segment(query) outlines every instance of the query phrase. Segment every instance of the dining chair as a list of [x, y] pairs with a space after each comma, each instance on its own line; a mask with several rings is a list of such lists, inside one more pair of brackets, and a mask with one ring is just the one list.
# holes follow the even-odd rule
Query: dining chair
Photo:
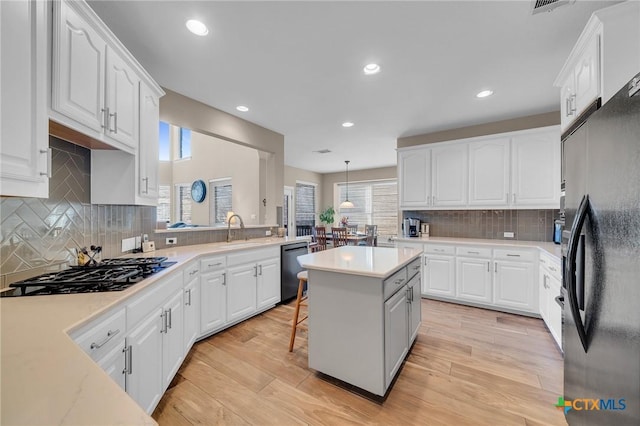
[[377, 225], [365, 225], [365, 233], [366, 235], [365, 244], [363, 245], [372, 246], [376, 245], [377, 229]]
[[315, 229], [315, 237], [317, 245], [316, 246], [314, 251], [322, 251], [327, 249], [326, 227], [322, 226], [316, 226]]
[[347, 235], [347, 227], [331, 227], [333, 247], [345, 246], [348, 244]]
[[357, 233], [358, 225], [356, 224], [347, 224], [346, 226], [349, 233], [351, 234], [355, 234]]

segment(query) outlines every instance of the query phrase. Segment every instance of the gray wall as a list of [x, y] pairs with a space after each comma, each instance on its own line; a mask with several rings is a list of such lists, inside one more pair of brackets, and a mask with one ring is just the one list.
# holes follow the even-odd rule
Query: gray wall
[[[349, 170], [349, 182], [366, 181], [374, 180], [393, 179], [397, 178], [397, 167], [386, 167], [380, 168], [358, 170]], [[323, 209], [334, 204], [334, 185], [337, 183], [341, 183], [346, 182], [346, 170], [342, 172], [323, 174], [322, 177], [322, 195], [321, 199], [323, 204], [320, 210], [325, 210]], [[337, 210], [337, 205], [333, 208]]]

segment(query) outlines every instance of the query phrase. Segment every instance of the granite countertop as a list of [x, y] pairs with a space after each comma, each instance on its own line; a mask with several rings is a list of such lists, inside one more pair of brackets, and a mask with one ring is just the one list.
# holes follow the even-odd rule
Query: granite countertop
[[398, 237], [393, 240], [398, 241], [416, 243], [436, 243], [456, 245], [466, 244], [479, 246], [483, 245], [522, 248], [537, 248], [544, 251], [555, 258], [560, 262], [562, 259], [561, 246], [551, 242], [531, 241], [508, 240], [488, 239], [481, 239], [454, 237]]
[[366, 246], [344, 246], [337, 248], [299, 256], [298, 261], [302, 267], [309, 269], [380, 278], [385, 278], [421, 255], [422, 250], [407, 248], [370, 247]]
[[222, 254], [237, 250], [247, 250], [308, 240], [308, 237], [296, 238], [267, 238], [229, 243], [217, 243], [178, 247], [131, 255], [136, 257], [145, 256], [165, 256], [178, 263], [142, 281], [123, 291], [116, 292], [0, 298], [1, 361], [0, 366], [1, 400], [0, 424], [7, 425], [85, 424], [98, 425], [133, 424], [140, 425], [157, 424], [69, 337], [68, 333], [81, 326], [166, 276], [180, 270], [188, 262], [206, 254]]

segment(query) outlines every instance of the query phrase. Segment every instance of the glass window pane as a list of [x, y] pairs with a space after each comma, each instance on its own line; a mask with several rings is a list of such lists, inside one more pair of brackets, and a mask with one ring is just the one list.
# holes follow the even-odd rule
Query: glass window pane
[[183, 222], [187, 224], [191, 224], [191, 210], [192, 206], [191, 191], [191, 185], [177, 185], [177, 221]]
[[169, 222], [170, 220], [170, 185], [159, 185], [158, 201], [157, 210], [157, 222]]
[[230, 179], [226, 179], [224, 180], [214, 181], [210, 183], [211, 201], [212, 199], [211, 212], [211, 220], [213, 225], [225, 225], [227, 213], [228, 212], [233, 210], [232, 205], [232, 184]]
[[191, 130], [186, 128], [180, 128], [180, 158], [184, 158], [191, 157]]
[[296, 186], [295, 209], [296, 227], [311, 227], [315, 226], [315, 193], [316, 187], [313, 185], [297, 183]]
[[170, 126], [168, 123], [160, 121], [159, 124], [159, 161], [171, 161], [170, 148]]
[[[352, 183], [349, 184], [349, 200], [354, 203], [354, 208], [346, 209], [342, 209], [338, 208], [339, 219], [344, 216], [348, 217], [349, 224], [359, 224], [358, 231], [364, 231], [364, 224], [374, 224], [378, 225], [378, 233], [380, 240], [387, 237], [397, 235], [398, 205], [397, 184], [397, 180], [386, 180], [384, 181], [372, 181]], [[346, 184], [337, 184], [338, 195], [338, 199], [341, 203], [346, 197]]]

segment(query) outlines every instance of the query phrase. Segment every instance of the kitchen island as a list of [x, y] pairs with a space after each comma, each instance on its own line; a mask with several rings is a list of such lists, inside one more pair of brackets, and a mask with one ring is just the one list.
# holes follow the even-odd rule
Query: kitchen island
[[385, 396], [389, 389], [417, 335], [421, 319], [420, 301], [421, 255], [422, 251], [410, 248], [396, 248], [353, 246], [345, 246], [338, 248], [309, 254], [297, 257], [300, 265], [308, 270], [309, 277], [308, 284], [309, 307], [308, 338], [309, 367], [378, 396]]

